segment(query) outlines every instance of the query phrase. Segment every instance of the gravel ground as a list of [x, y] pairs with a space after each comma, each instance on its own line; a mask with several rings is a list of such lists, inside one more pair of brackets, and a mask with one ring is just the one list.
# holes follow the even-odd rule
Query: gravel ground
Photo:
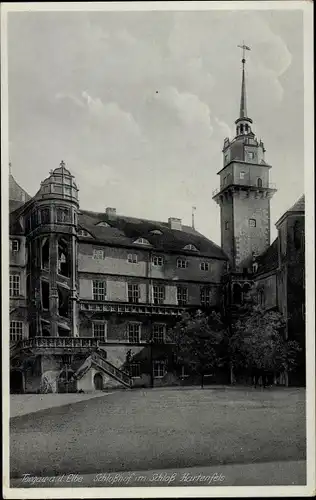
[[301, 389], [267, 390], [201, 390], [191, 389], [174, 391], [149, 389], [111, 393], [106, 396], [50, 409], [10, 419], [11, 466], [11, 477], [20, 477], [25, 473], [42, 476], [76, 473], [89, 474], [100, 472], [148, 470], [265, 462], [278, 461], [296, 461], [305, 459], [305, 391]]

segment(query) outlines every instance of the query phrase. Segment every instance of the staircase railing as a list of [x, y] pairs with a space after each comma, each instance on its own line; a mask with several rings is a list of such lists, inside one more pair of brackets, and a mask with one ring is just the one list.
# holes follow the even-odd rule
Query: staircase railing
[[99, 351], [97, 352], [93, 352], [91, 355], [91, 359], [97, 364], [105, 371], [111, 376], [119, 381], [125, 385], [129, 387], [132, 387], [133, 382], [131, 377], [126, 373], [116, 367], [103, 358]]

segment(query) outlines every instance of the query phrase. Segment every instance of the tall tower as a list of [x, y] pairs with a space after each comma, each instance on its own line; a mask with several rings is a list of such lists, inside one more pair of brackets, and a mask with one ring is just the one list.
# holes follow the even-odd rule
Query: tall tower
[[276, 190], [269, 182], [269, 171], [271, 167], [265, 161], [265, 150], [263, 142], [258, 140], [252, 130], [252, 119], [248, 117], [247, 108], [246, 81], [245, 76], [245, 51], [250, 48], [242, 44], [243, 55], [242, 62], [242, 75], [240, 109], [239, 116], [235, 122], [236, 128], [236, 134], [233, 140], [224, 139], [223, 156], [223, 168], [217, 173], [220, 177], [220, 188], [213, 193], [213, 199], [220, 205], [221, 213], [221, 244], [222, 248], [229, 258], [233, 270], [238, 271], [248, 268], [254, 254], [259, 256], [270, 244], [270, 199]]
[[39, 190], [34, 199], [25, 212], [25, 223], [28, 258], [28, 280], [27, 287], [28, 291], [30, 316], [29, 320], [31, 337], [39, 336], [50, 337], [78, 337], [78, 312], [77, 308], [78, 296], [77, 255], [77, 223], [79, 203], [78, 198], [78, 190], [73, 176], [65, 166], [63, 161], [59, 167], [50, 172], [50, 176], [43, 181]]

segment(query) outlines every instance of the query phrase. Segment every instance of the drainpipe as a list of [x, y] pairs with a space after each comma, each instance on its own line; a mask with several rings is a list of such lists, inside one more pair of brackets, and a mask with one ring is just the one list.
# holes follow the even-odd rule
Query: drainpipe
[[[152, 313], [150, 314], [149, 325], [149, 352], [150, 374], [150, 386], [152, 389], [154, 385], [153, 366], [153, 342], [152, 319]], [[152, 253], [151, 249], [148, 253], [147, 272], [147, 283], [148, 281], [147, 297], [148, 303], [152, 304], [152, 288], [151, 269], [152, 257]]]

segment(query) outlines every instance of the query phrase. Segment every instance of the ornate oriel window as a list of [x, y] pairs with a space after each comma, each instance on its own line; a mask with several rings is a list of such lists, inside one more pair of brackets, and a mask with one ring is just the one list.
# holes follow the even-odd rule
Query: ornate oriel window
[[71, 212], [69, 208], [63, 207], [58, 207], [56, 213], [56, 219], [58, 223], [67, 223], [71, 222]]

